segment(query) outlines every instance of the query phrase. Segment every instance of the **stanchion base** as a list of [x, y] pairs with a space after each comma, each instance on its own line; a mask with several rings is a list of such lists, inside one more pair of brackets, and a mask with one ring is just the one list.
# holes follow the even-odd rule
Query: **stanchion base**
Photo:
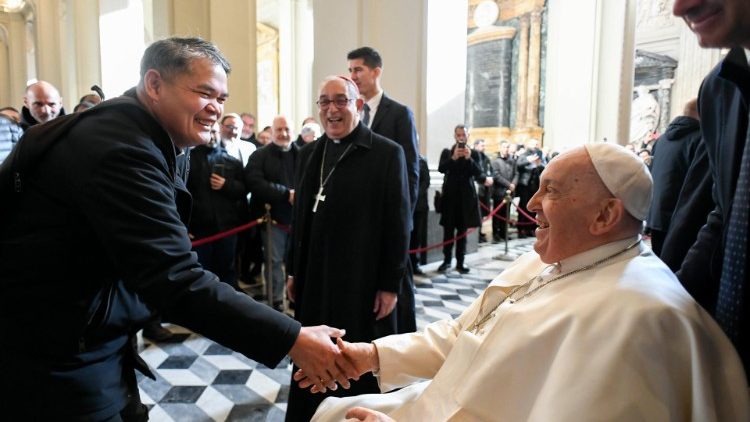
[[510, 261], [515, 261], [518, 257], [519, 256], [508, 254], [500, 254], [492, 257], [493, 260]]

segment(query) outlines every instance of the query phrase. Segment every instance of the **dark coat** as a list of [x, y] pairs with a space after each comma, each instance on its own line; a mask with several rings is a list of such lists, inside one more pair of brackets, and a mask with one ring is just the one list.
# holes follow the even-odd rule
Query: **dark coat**
[[[483, 152], [477, 152], [478, 159], [477, 162], [480, 168], [485, 175], [491, 177], [492, 173], [491, 161], [487, 155]], [[488, 187], [484, 186], [483, 183], [478, 186], [478, 194], [479, 198], [483, 198], [484, 202], [489, 202], [490, 197], [492, 192], [492, 186]]]
[[[295, 276], [296, 307], [294, 316], [304, 325], [324, 324], [346, 329], [346, 340], [368, 342], [376, 338], [395, 333], [397, 329], [398, 305], [388, 317], [375, 321], [373, 307], [377, 291], [399, 292], [406, 272], [411, 211], [403, 149], [394, 142], [376, 134], [360, 123], [351, 134], [342, 140], [342, 145], [351, 143], [352, 147], [341, 159], [324, 188], [325, 202], [320, 203], [316, 213], [311, 212], [320, 183], [321, 163], [325, 146], [332, 142], [325, 134], [316, 142], [307, 145], [300, 150], [292, 238], [293, 251], [289, 266]], [[350, 390], [340, 389], [323, 395], [310, 393], [291, 385], [286, 417], [288, 421], [307, 421], [326, 395], [346, 396], [378, 392], [377, 383], [371, 374], [367, 374], [353, 382]]]
[[685, 177], [671, 220], [669, 228], [663, 242], [660, 258], [675, 272], [679, 270], [688, 251], [695, 242], [699, 231], [706, 222], [708, 215], [714, 208], [714, 203], [711, 195], [713, 183], [708, 158], [704, 143], [701, 139], [696, 150], [695, 155]]
[[[248, 190], [251, 194], [250, 213], [252, 218], [258, 218], [265, 214], [265, 204], [271, 204], [271, 217], [280, 224], [290, 225], [292, 217], [292, 206], [289, 202], [290, 189], [294, 188], [294, 166], [298, 156], [299, 149], [293, 142], [290, 146], [290, 150], [286, 152], [272, 142], [254, 152], [245, 168], [245, 183]], [[288, 173], [284, 167], [284, 154], [290, 154], [292, 168]], [[287, 177], [290, 172], [292, 177]]]
[[[705, 226], [701, 229], [696, 242], [688, 253], [680, 270], [677, 274], [686, 288], [701, 305], [711, 312], [715, 310], [720, 284], [724, 249], [729, 217], [748, 129], [748, 102], [750, 98], [750, 68], [742, 48], [735, 48], [706, 76], [700, 89], [698, 104], [701, 117], [702, 135], [705, 143], [714, 185], [713, 189], [714, 209], [709, 215]], [[747, 300], [750, 289], [746, 282], [744, 306], [739, 306], [742, 331], [739, 342], [735, 344], [746, 368], [750, 367], [750, 351], [748, 329], [750, 304]]]
[[190, 197], [177, 173], [175, 146], [157, 121], [139, 104], [132, 89], [124, 97], [114, 98], [84, 112], [72, 114], [29, 129], [0, 169], [0, 288], [0, 335], [5, 340], [0, 348], [0, 409], [5, 418], [20, 410], [25, 420], [104, 420], [122, 411], [128, 392], [123, 380], [139, 358], [130, 346], [131, 338], [154, 309], [170, 321], [185, 326], [273, 368], [293, 346], [301, 325], [219, 282], [216, 276], [202, 269], [192, 251], [184, 219], [190, 210]]
[[379, 104], [370, 128], [373, 132], [400, 144], [404, 151], [408, 178], [409, 195], [411, 211], [414, 211], [418, 194], [419, 178], [419, 166], [418, 162], [419, 150], [416, 127], [412, 111], [407, 107], [393, 100], [384, 93]]
[[441, 154], [438, 171], [445, 175], [442, 190], [442, 208], [440, 224], [446, 227], [461, 227], [465, 228], [478, 227], [481, 223], [481, 219], [478, 200], [474, 182], [484, 183], [486, 176], [482, 171], [478, 164], [479, 157], [476, 151], [471, 150], [471, 159], [464, 159], [452, 160], [451, 157], [456, 147], [455, 143], [450, 149], [444, 149]]
[[653, 195], [647, 221], [648, 227], [665, 232], [669, 229], [671, 218], [688, 170], [692, 162], [701, 139], [700, 130], [700, 123], [696, 119], [685, 116], [678, 116], [670, 124], [654, 145], [652, 152], [653, 158], [651, 166], [651, 172], [653, 180]]
[[409, 237], [408, 221], [411, 217], [403, 154], [397, 144], [371, 132], [368, 128], [361, 124], [343, 142], [353, 142], [353, 147], [339, 163], [325, 187], [325, 202], [321, 202], [316, 213], [312, 212], [314, 199], [319, 187], [320, 166], [326, 141], [331, 142], [326, 136], [300, 150], [297, 187], [293, 224], [293, 249], [291, 265], [295, 277], [296, 303], [296, 318], [305, 325], [326, 324], [346, 329], [349, 341], [368, 341], [390, 332], [376, 332], [372, 310], [376, 291], [399, 292], [401, 278], [406, 270], [406, 255]]
[[426, 158], [420, 155], [419, 158], [419, 189], [417, 202], [415, 211], [425, 212], [429, 211], [428, 194], [430, 183], [430, 172]]
[[491, 163], [493, 182], [493, 197], [497, 198], [505, 196], [505, 191], [509, 189], [511, 184], [517, 187], [519, 178], [515, 159], [510, 154], [505, 158], [503, 158], [498, 155]]
[[[234, 228], [243, 223], [245, 194], [245, 188], [242, 164], [239, 160], [229, 155], [223, 146], [217, 144], [216, 146], [204, 145], [198, 146], [190, 151], [190, 168], [187, 187], [192, 196], [193, 202], [192, 211], [189, 226], [190, 233], [199, 238], [211, 235]], [[210, 174], [216, 171], [225, 179], [225, 183], [220, 190], [213, 190], [210, 185]]]

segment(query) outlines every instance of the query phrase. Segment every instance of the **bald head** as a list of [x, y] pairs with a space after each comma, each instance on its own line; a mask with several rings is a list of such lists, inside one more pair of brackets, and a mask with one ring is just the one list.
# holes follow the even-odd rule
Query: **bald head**
[[278, 146], [282, 148], [286, 148], [290, 145], [291, 135], [291, 130], [289, 126], [287, 118], [284, 116], [280, 115], [275, 117], [274, 117], [271, 130], [272, 142]]
[[51, 84], [45, 81], [39, 81], [28, 86], [24, 98], [24, 104], [28, 109], [32, 117], [39, 123], [45, 123], [59, 116], [62, 106], [62, 99], [57, 89]]

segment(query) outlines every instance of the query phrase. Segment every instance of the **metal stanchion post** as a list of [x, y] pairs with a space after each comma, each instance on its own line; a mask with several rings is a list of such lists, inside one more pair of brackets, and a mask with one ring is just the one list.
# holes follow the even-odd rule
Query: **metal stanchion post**
[[273, 224], [270, 212], [271, 208], [270, 204], [265, 204], [265, 216], [264, 216], [266, 224], [266, 255], [265, 263], [266, 269], [266, 277], [264, 277], [265, 283], [266, 298], [269, 306], [273, 307], [273, 277], [272, 256], [273, 252], [272, 231], [272, 224]]
[[506, 190], [503, 200], [505, 203], [505, 216], [506, 220], [505, 223], [506, 225], [504, 237], [504, 253], [492, 258], [496, 260], [510, 261], [514, 261], [517, 257], [517, 256], [509, 254], [508, 241], [508, 234], [510, 222], [510, 209], [512, 201], [511, 192], [510, 190]]

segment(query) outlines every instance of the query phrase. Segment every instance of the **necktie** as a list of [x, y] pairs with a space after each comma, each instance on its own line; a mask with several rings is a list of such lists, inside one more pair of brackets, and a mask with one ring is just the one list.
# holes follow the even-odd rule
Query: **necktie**
[[750, 131], [748, 131], [740, 164], [740, 169], [729, 218], [726, 238], [716, 314], [717, 320], [734, 344], [738, 346], [740, 334], [747, 327], [742, 327], [746, 277], [748, 276], [747, 262], [748, 254], [748, 223], [750, 204]]
[[365, 103], [363, 109], [363, 118], [362, 120], [364, 124], [365, 125], [369, 127], [370, 117], [370, 109], [369, 105]]

